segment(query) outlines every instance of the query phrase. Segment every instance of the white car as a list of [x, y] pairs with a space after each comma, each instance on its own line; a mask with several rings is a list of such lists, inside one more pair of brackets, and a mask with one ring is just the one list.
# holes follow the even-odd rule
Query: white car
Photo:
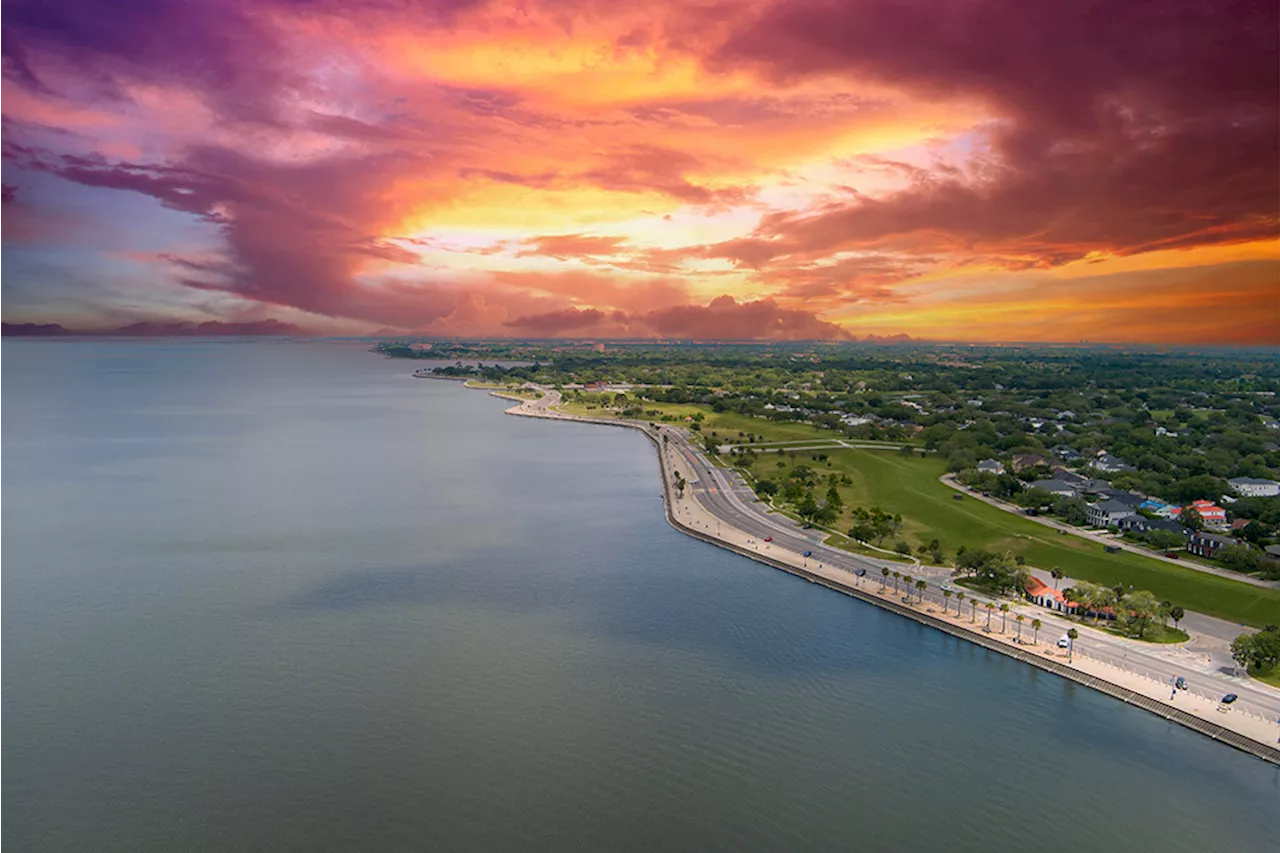
[[1058, 640], [1056, 645], [1060, 648], [1069, 648], [1070, 644], [1070, 639], [1066, 637], [1063, 637]]

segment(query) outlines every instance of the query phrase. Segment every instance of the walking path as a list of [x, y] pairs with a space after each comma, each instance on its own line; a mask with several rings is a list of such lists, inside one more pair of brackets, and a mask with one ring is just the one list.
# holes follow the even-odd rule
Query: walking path
[[[767, 511], [737, 474], [713, 466], [682, 430], [630, 421], [572, 416], [555, 411], [561, 395], [552, 389], [538, 388], [544, 395], [538, 400], [521, 400], [507, 413], [634, 428], [646, 434], [658, 449], [667, 520], [686, 533], [895, 612], [1106, 693], [1280, 765], [1280, 692], [1254, 680], [1232, 679], [1197, 667], [1198, 654], [1183, 649], [1159, 647], [1108, 635], [1021, 600], [1003, 601], [965, 590], [949, 589], [949, 571], [944, 567], [906, 566], [844, 552], [822, 543], [822, 531], [804, 531], [790, 519]], [[884, 570], [912, 573], [929, 585], [922, 595], [882, 576]], [[1055, 640], [1073, 626], [1081, 633], [1071, 650], [1057, 648]], [[1173, 690], [1171, 680], [1181, 675], [1190, 689]], [[1230, 706], [1219, 702], [1227, 692], [1240, 697]], [[683, 491], [677, 488], [677, 473], [686, 479]], [[1043, 623], [1038, 633], [1031, 628], [1033, 618]], [[1002, 603], [1010, 608], [1005, 614], [997, 609]], [[964, 593], [965, 601], [947, 593]]]

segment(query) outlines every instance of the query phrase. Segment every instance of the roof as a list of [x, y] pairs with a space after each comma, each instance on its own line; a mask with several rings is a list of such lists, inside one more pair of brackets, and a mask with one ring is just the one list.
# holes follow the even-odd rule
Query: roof
[[1235, 544], [1235, 540], [1230, 537], [1213, 533], [1205, 532], [1196, 532], [1193, 537], [1195, 541], [1216, 543], [1223, 546]]
[[1108, 499], [1093, 505], [1093, 508], [1101, 512], [1112, 513], [1120, 512], [1133, 513], [1132, 507], [1122, 502], [1112, 499]]
[[1028, 595], [1034, 598], [1047, 595], [1063, 603], [1069, 603], [1062, 592], [1049, 586], [1034, 576], [1029, 576], [1024, 586], [1024, 588]]
[[1064, 480], [1056, 478], [1051, 478], [1032, 482], [1028, 485], [1028, 489], [1039, 488], [1048, 491], [1061, 491], [1065, 490], [1075, 492], [1075, 487]]
[[1145, 499], [1137, 495], [1123, 491], [1109, 491], [1102, 494], [1105, 500], [1119, 502], [1131, 508], [1141, 505]]
[[1228, 483], [1234, 485], [1277, 485], [1276, 481], [1264, 479], [1248, 477], [1229, 478]]

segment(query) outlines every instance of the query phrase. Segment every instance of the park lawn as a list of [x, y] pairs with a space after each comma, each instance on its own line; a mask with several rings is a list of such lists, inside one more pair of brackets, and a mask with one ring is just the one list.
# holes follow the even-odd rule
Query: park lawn
[[1157, 623], [1147, 627], [1141, 639], [1127, 634], [1122, 631], [1108, 627], [1103, 627], [1104, 631], [1113, 635], [1150, 643], [1169, 644], [1185, 642], [1191, 638], [1185, 631], [1171, 627], [1163, 626]]
[[[946, 471], [942, 460], [880, 451], [839, 449], [818, 451], [828, 455], [829, 466], [804, 459], [821, 477], [832, 471], [849, 475], [854, 485], [839, 488], [846, 507], [837, 528], [848, 524], [850, 507], [877, 505], [889, 512], [901, 514], [903, 521], [900, 531], [888, 541], [905, 538], [913, 547], [936, 537], [950, 560], [959, 546], [1004, 551], [1023, 556], [1029, 565], [1047, 570], [1057, 567], [1071, 577], [1112, 586], [1120, 584], [1150, 591], [1159, 598], [1205, 614], [1258, 626], [1280, 621], [1280, 590], [1258, 587], [1126, 552], [1107, 554], [1099, 544], [1059, 532], [965, 495], [959, 502], [952, 497], [959, 493], [937, 480]], [[776, 466], [767, 454], [756, 466], [758, 476], [777, 476]], [[820, 498], [825, 489], [814, 489]]]
[[1249, 674], [1253, 677], [1275, 687], [1280, 687], [1280, 665], [1276, 665], [1266, 670], [1252, 670]]

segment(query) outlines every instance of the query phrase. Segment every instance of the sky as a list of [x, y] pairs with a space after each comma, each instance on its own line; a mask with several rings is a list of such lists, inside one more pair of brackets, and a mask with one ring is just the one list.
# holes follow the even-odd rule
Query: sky
[[113, 0], [5, 0], [3, 15], [3, 320], [84, 329], [284, 329], [326, 334], [414, 333], [449, 336], [839, 339], [902, 334], [934, 340], [1280, 344], [1280, 27], [1275, 0], [844, 0], [438, 0]]

